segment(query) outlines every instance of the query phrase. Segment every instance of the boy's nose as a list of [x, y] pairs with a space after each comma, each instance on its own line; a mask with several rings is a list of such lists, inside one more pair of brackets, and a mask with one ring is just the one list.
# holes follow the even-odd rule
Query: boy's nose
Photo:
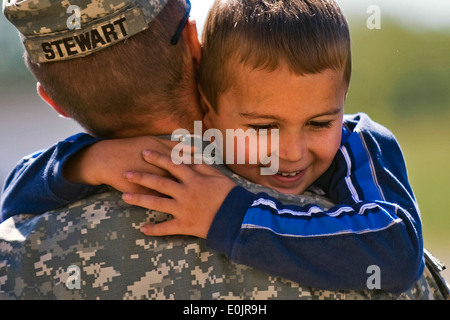
[[306, 155], [307, 151], [307, 142], [303, 134], [299, 133], [300, 134], [291, 135], [283, 137], [280, 137], [279, 148], [278, 154], [280, 159], [291, 162], [295, 162], [299, 161]]

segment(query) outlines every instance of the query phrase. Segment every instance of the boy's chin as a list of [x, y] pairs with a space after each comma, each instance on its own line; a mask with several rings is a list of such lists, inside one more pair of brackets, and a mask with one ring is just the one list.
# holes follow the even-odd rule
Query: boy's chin
[[265, 183], [258, 182], [261, 184], [272, 189], [276, 190], [276, 191], [284, 194], [297, 195], [301, 194], [302, 193], [307, 189], [301, 186], [289, 186], [291, 187], [281, 186], [277, 184], [269, 183], [265, 182]]
[[296, 190], [297, 189], [283, 188], [273, 187], [271, 188], [279, 192], [284, 194], [297, 195], [301, 194], [306, 190], [303, 188], [300, 189], [300, 188]]

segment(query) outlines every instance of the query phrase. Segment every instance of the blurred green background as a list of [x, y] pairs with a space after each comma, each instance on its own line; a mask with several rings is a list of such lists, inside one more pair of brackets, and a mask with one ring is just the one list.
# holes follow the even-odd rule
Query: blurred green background
[[[450, 169], [450, 24], [434, 24], [433, 17], [427, 16], [427, 6], [432, 4], [422, 1], [359, 1], [341, 0], [340, 3], [347, 15], [351, 27], [353, 46], [353, 75], [346, 106], [346, 113], [366, 112], [375, 120], [387, 126], [397, 137], [403, 149], [411, 183], [421, 210], [424, 229], [425, 246], [450, 268], [450, 212], [446, 210], [449, 193]], [[22, 48], [14, 28], [1, 15], [0, 27], [0, 180], [4, 180], [19, 158], [38, 149], [46, 147], [67, 136], [80, 131], [79, 127], [70, 120], [60, 118], [36, 96], [34, 80], [24, 66], [21, 55]], [[366, 10], [370, 4], [380, 5], [381, 13], [381, 29], [369, 29], [365, 22], [370, 15]], [[193, 0], [193, 15], [198, 21], [198, 25], [201, 30], [205, 12], [211, 1]], [[445, 6], [438, 14], [450, 21], [450, 6]], [[404, 4], [398, 15], [393, 14], [395, 5]], [[445, 270], [444, 275], [450, 282], [450, 270]]]

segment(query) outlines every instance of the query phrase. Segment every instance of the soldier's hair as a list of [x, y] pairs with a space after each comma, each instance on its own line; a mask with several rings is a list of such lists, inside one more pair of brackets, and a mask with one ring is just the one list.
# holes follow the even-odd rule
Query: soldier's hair
[[160, 119], [167, 116], [182, 118], [183, 114], [181, 106], [185, 105], [183, 92], [188, 89], [188, 83], [194, 77], [187, 74], [186, 63], [189, 59], [187, 45], [181, 38], [175, 46], [170, 42], [185, 12], [186, 0], [169, 0], [162, 12], [149, 24], [149, 28], [119, 43], [82, 58], [41, 64], [34, 64], [25, 53], [26, 64], [49, 96], [66, 111], [69, 115], [92, 134], [105, 137], [113, 137], [120, 130], [141, 124], [151, 126], [152, 119]]
[[218, 96], [233, 86], [234, 78], [233, 66], [239, 63], [251, 68], [273, 71], [282, 63], [286, 63], [292, 73], [299, 75], [320, 73], [326, 69], [332, 69], [343, 72], [344, 79], [349, 84], [351, 75], [351, 50], [349, 28], [346, 20], [337, 4], [332, 0], [217, 0], [213, 5], [207, 19], [202, 37], [203, 51], [198, 80], [203, 93], [213, 108], [217, 108]]

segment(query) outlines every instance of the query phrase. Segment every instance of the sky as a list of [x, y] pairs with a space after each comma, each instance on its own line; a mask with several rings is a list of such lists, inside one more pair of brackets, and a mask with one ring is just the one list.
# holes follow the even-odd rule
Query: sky
[[[444, 28], [450, 32], [450, 0], [336, 0], [349, 19], [353, 17], [361, 19], [366, 19], [371, 15], [367, 13], [367, 9], [372, 5], [376, 5], [380, 8], [381, 16], [382, 22], [384, 17], [392, 17], [409, 28], [413, 28], [421, 29], [425, 28], [430, 29], [440, 29]], [[196, 19], [199, 32], [201, 32], [207, 12], [214, 0], [190, 0], [192, 4], [191, 18]]]

